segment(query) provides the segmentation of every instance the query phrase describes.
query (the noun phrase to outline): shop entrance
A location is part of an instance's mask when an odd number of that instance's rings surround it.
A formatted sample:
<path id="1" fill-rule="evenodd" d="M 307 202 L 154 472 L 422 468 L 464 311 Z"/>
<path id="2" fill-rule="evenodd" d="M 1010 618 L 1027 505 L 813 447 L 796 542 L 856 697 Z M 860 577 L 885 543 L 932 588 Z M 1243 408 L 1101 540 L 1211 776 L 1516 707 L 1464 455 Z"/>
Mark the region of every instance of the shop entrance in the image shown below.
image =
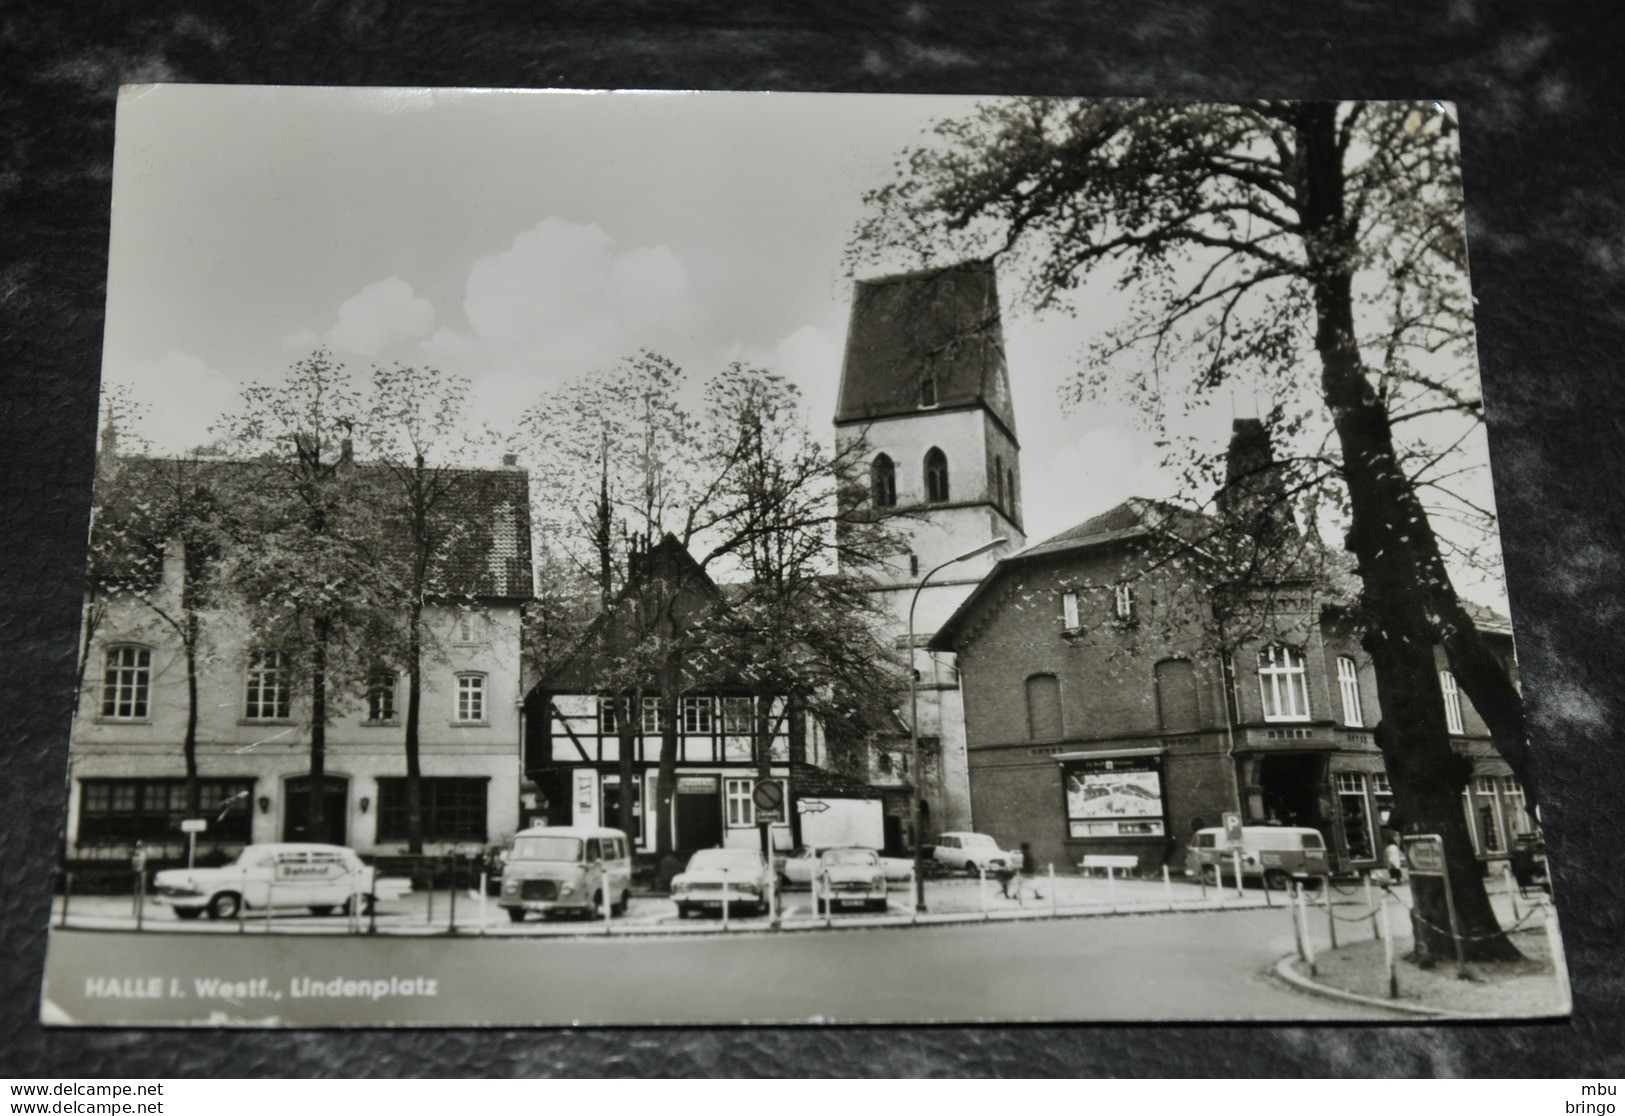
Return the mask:
<path id="1" fill-rule="evenodd" d="M 679 776 L 674 804 L 676 816 L 675 822 L 677 849 L 682 852 L 719 847 L 723 842 L 723 818 L 718 777 L 714 775 L 702 776 Z"/>
<path id="2" fill-rule="evenodd" d="M 319 839 L 310 831 L 309 816 L 312 781 L 309 776 L 297 776 L 286 780 L 284 786 L 284 815 L 283 840 L 287 842 L 305 842 Z M 326 833 L 321 841 L 342 846 L 347 843 L 348 779 L 336 776 L 326 776 L 324 782 L 323 795 Z"/>
<path id="3" fill-rule="evenodd" d="M 1268 754 L 1259 758 L 1257 780 L 1262 800 L 1263 816 L 1253 820 L 1267 824 L 1276 823 L 1288 826 L 1306 826 L 1323 827 L 1325 821 L 1321 809 L 1321 798 L 1326 778 L 1326 758 L 1318 753 Z"/>

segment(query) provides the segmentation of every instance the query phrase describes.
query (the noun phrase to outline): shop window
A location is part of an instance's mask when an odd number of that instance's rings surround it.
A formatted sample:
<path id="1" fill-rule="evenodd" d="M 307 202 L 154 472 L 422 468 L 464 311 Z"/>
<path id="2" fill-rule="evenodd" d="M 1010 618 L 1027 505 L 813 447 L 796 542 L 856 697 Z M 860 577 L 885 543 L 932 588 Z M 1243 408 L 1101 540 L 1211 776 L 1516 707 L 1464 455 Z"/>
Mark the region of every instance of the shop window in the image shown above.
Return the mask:
<path id="1" fill-rule="evenodd" d="M 185 779 L 173 778 L 153 779 L 82 779 L 77 835 L 79 845 L 144 842 L 177 842 L 182 840 L 179 823 L 187 817 Z M 250 779 L 199 779 L 199 813 L 209 824 L 198 840 L 207 843 L 247 843 L 250 839 L 250 807 L 254 781 Z"/>
<path id="2" fill-rule="evenodd" d="M 1059 680 L 1054 674 L 1039 674 L 1026 679 L 1026 696 L 1029 727 L 1029 740 L 1052 740 L 1061 738 L 1063 734 L 1063 724 Z"/>
<path id="3" fill-rule="evenodd" d="M 424 840 L 453 842 L 462 841 L 484 843 L 487 838 L 487 780 L 482 778 L 455 778 L 425 777 L 419 779 L 423 834 Z M 378 779 L 377 842 L 405 841 L 409 839 L 409 821 L 407 799 L 407 779 L 403 777 L 383 777 Z"/>
<path id="4" fill-rule="evenodd" d="M 149 715 L 151 652 L 147 647 L 127 645 L 109 648 L 106 655 L 101 714 L 103 718 L 114 719 L 145 720 Z"/>
<path id="5" fill-rule="evenodd" d="M 1334 775 L 1339 808 L 1342 817 L 1347 855 L 1352 860 L 1374 859 L 1375 846 L 1366 791 L 1366 776 L 1358 772 L 1339 772 Z"/>
<path id="6" fill-rule="evenodd" d="M 1343 721 L 1346 726 L 1363 727 L 1363 717 L 1361 708 L 1357 664 L 1353 658 L 1346 656 L 1339 656 L 1337 660 L 1338 679 L 1343 715 Z"/>
<path id="7" fill-rule="evenodd" d="M 731 827 L 748 827 L 756 824 L 752 795 L 755 783 L 750 779 L 725 779 L 724 785 L 727 825 Z"/>
<path id="8" fill-rule="evenodd" d="M 1156 663 L 1154 674 L 1161 728 L 1165 732 L 1184 732 L 1198 730 L 1201 726 L 1200 698 L 1195 667 L 1189 660 L 1173 659 Z"/>
<path id="9" fill-rule="evenodd" d="M 1447 670 L 1438 672 L 1445 708 L 1448 732 L 1461 735 L 1464 731 L 1460 695 L 1453 672 Z"/>
<path id="10" fill-rule="evenodd" d="M 1306 721 L 1310 719 L 1310 713 L 1305 664 L 1302 654 L 1294 649 L 1283 645 L 1274 645 L 1259 653 L 1258 670 L 1265 721 Z"/>
<path id="11" fill-rule="evenodd" d="M 896 506 L 896 488 L 895 465 L 888 455 L 881 453 L 875 459 L 871 467 L 871 485 L 872 499 L 875 506 L 881 508 L 888 508 Z"/>
<path id="12" fill-rule="evenodd" d="M 948 464 L 945 454 L 938 448 L 934 447 L 927 452 L 924 461 L 927 501 L 931 503 L 946 503 L 949 499 L 949 483 Z"/>

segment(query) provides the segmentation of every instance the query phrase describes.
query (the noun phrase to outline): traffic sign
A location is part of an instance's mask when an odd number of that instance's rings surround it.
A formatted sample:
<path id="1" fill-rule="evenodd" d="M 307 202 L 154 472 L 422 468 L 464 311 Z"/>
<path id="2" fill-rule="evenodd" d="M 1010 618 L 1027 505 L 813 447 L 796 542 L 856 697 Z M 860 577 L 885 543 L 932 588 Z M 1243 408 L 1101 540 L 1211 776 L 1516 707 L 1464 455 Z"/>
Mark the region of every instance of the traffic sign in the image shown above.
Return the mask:
<path id="1" fill-rule="evenodd" d="M 180 828 L 183 833 L 191 834 L 205 832 L 207 828 L 207 820 L 200 818 L 190 818 L 181 820 Z"/>
<path id="2" fill-rule="evenodd" d="M 1403 841 L 1407 864 L 1412 875 L 1435 876 L 1446 876 L 1446 869 L 1442 837 L 1435 835 L 1406 836 Z"/>
<path id="3" fill-rule="evenodd" d="M 1240 847 L 1244 844 L 1242 816 L 1235 812 L 1227 812 L 1222 815 L 1224 832 L 1226 844 L 1232 847 Z"/>
<path id="4" fill-rule="evenodd" d="M 758 811 L 778 813 L 782 807 L 784 796 L 783 784 L 776 780 L 762 780 L 757 783 L 752 795 L 753 803 Z"/>

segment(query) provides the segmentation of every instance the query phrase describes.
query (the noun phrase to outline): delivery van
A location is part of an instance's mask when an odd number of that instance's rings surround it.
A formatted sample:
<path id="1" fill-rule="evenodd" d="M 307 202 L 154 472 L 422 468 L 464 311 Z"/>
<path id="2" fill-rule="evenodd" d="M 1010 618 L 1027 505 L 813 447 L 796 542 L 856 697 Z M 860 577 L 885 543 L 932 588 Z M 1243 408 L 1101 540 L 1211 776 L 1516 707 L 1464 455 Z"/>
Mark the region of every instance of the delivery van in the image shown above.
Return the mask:
<path id="1" fill-rule="evenodd" d="M 1240 852 L 1243 879 L 1262 878 L 1266 887 L 1276 890 L 1285 889 L 1293 875 L 1325 876 L 1329 870 L 1329 859 L 1322 834 L 1314 828 L 1277 826 L 1244 826 Z M 1217 827 L 1197 830 L 1187 847 L 1185 875 L 1192 878 L 1199 876 L 1216 883 L 1219 876 L 1218 862 L 1222 861 L 1224 879 L 1233 879 L 1235 849 L 1226 842 L 1224 828 Z"/>
<path id="2" fill-rule="evenodd" d="M 506 853 L 498 902 L 513 922 L 521 922 L 531 910 L 546 916 L 566 912 L 602 917 L 606 902 L 613 916 L 625 913 L 629 900 L 632 870 L 628 839 L 621 830 L 580 826 L 547 826 L 525 829 L 516 834 Z"/>

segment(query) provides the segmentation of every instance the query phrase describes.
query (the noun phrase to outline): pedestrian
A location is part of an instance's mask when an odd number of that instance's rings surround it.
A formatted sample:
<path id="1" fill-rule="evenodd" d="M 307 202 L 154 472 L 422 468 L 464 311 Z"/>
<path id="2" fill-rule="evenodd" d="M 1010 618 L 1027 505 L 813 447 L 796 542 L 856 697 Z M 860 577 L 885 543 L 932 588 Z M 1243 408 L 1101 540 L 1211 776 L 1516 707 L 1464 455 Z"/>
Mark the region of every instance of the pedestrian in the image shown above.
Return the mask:
<path id="1" fill-rule="evenodd" d="M 1402 883 L 1405 877 L 1405 857 L 1400 845 L 1399 835 L 1390 829 L 1385 834 L 1387 842 L 1384 852 L 1384 863 L 1388 871 L 1390 882 L 1395 884 Z"/>
<path id="2" fill-rule="evenodd" d="M 1031 881 L 1036 879 L 1037 873 L 1037 862 L 1029 841 L 1020 844 L 1021 862 L 1021 874 L 1027 880 Z M 1034 883 L 1033 892 L 1035 899 L 1043 899 L 1042 895 Z"/>

